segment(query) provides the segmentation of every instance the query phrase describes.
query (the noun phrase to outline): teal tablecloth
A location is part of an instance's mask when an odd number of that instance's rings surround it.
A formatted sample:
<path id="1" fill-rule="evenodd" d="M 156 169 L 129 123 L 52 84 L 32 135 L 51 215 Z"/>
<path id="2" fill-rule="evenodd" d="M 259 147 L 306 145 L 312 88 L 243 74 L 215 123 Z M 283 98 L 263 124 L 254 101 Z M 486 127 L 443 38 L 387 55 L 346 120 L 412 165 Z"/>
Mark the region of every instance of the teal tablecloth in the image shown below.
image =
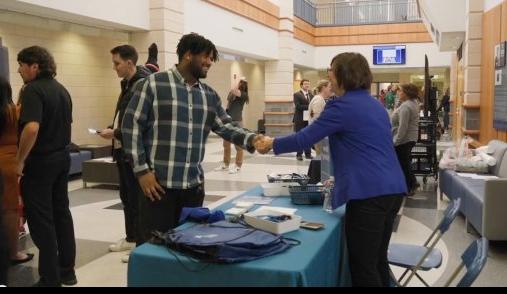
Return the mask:
<path id="1" fill-rule="evenodd" d="M 164 247 L 150 244 L 146 244 L 135 249 L 130 256 L 128 271 L 128 287 L 165 286 L 324 286 L 350 286 L 348 263 L 346 259 L 343 224 L 345 211 L 344 207 L 340 208 L 332 214 L 325 213 L 320 206 L 295 206 L 290 203 L 290 198 L 275 198 L 270 206 L 294 207 L 298 209 L 297 214 L 302 216 L 304 220 L 325 223 L 325 229 L 319 231 L 299 230 L 285 235 L 298 240 L 302 243 L 281 254 L 249 262 L 228 265 L 195 263 L 184 256 L 177 254 L 178 258 Z M 248 195 L 261 195 L 261 187 L 257 187 L 243 194 Z M 228 203 L 218 209 L 226 210 L 233 205 Z"/>

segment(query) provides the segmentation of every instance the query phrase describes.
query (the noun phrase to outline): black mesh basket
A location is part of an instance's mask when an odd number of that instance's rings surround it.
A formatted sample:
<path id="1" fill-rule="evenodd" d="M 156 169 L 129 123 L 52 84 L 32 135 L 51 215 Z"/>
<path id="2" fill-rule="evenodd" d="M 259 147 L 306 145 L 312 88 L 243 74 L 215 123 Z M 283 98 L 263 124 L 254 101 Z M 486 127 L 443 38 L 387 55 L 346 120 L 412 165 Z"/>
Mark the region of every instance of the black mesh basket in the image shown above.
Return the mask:
<path id="1" fill-rule="evenodd" d="M 310 185 L 305 186 L 289 186 L 289 191 L 291 196 L 291 200 L 293 204 L 298 205 L 322 205 L 324 200 L 324 186 Z"/>
<path id="2" fill-rule="evenodd" d="M 301 185 L 307 185 L 310 179 L 307 175 L 303 174 L 300 174 L 295 173 L 291 174 L 278 174 L 275 176 L 267 175 L 268 181 L 270 183 L 278 183 L 282 182 L 289 183 L 298 183 Z"/>

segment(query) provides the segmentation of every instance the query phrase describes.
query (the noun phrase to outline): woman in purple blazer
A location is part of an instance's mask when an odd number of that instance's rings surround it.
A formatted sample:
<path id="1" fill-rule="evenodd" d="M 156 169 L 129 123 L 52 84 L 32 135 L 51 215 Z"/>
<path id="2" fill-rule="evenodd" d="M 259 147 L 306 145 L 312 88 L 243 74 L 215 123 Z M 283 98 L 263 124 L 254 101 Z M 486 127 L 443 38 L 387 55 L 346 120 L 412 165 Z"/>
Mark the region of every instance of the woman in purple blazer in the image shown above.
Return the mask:
<path id="1" fill-rule="evenodd" d="M 372 75 L 367 61 L 362 55 L 355 53 L 344 53 L 336 56 L 332 61 L 328 76 L 338 97 L 328 102 L 320 117 L 312 124 L 298 133 L 287 137 L 274 139 L 268 138 L 258 142 L 258 151 L 265 152 L 272 148 L 276 154 L 292 152 L 310 147 L 325 137 L 329 137 L 332 163 L 334 168 L 335 186 L 333 192 L 333 209 L 346 204 L 345 228 L 353 286 L 389 286 L 390 279 L 387 252 L 395 218 L 407 191 L 404 176 L 397 158 L 393 144 L 389 117 L 381 103 L 371 96 L 369 92 L 372 81 Z"/>

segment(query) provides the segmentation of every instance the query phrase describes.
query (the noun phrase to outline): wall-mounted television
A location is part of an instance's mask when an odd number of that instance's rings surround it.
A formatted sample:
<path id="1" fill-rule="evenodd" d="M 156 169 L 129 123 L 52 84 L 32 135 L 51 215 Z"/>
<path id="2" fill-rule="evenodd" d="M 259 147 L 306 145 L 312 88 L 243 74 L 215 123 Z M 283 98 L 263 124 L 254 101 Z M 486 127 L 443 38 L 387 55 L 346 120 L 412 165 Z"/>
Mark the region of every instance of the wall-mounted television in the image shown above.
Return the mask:
<path id="1" fill-rule="evenodd" d="M 402 65 L 406 64 L 406 45 L 392 45 L 390 46 L 373 46 L 373 65 Z"/>

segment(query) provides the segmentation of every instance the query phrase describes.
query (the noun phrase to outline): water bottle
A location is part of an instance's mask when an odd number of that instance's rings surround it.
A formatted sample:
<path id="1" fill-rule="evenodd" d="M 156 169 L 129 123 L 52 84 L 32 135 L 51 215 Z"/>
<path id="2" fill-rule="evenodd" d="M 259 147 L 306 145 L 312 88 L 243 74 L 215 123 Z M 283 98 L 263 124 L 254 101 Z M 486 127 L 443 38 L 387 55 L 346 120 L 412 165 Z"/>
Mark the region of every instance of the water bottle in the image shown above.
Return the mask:
<path id="1" fill-rule="evenodd" d="M 333 213 L 332 202 L 332 192 L 334 185 L 334 177 L 330 177 L 328 181 L 326 181 L 326 183 L 324 187 L 324 192 L 323 190 L 324 195 L 323 210 L 328 213 Z"/>

